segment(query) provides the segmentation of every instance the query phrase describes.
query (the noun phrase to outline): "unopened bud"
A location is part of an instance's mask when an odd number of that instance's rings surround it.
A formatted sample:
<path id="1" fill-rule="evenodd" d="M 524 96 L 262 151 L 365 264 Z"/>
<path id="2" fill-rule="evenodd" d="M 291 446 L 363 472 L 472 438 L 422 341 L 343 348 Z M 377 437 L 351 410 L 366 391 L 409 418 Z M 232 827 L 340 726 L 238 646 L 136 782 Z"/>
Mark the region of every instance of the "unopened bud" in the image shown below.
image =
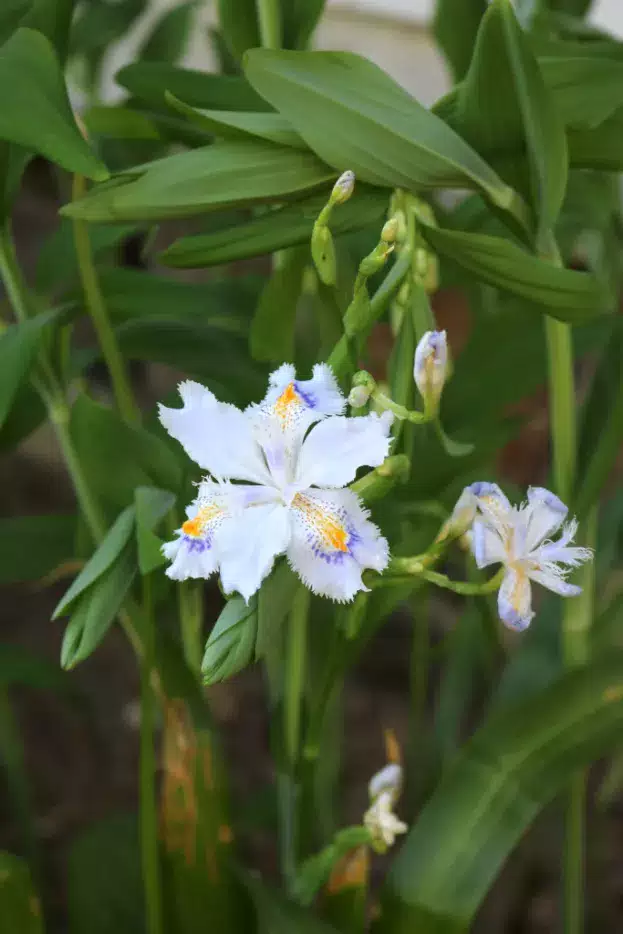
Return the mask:
<path id="1" fill-rule="evenodd" d="M 427 409 L 436 409 L 447 377 L 448 361 L 446 331 L 428 331 L 423 336 L 416 347 L 414 362 L 414 379 Z"/>
<path id="2" fill-rule="evenodd" d="M 344 172 L 338 179 L 333 188 L 330 200 L 332 204 L 337 205 L 344 203 L 350 198 L 354 190 L 355 180 L 355 176 L 354 172 L 349 170 Z"/>
<path id="3" fill-rule="evenodd" d="M 333 239 L 330 229 L 326 225 L 317 223 L 313 229 L 311 241 L 311 252 L 313 261 L 322 282 L 326 285 L 331 286 L 335 285 L 336 279 L 336 263 Z"/>
<path id="4" fill-rule="evenodd" d="M 352 387 L 348 397 L 348 403 L 353 408 L 360 408 L 366 405 L 371 395 L 372 389 L 369 387 L 362 385 Z"/>
<path id="5" fill-rule="evenodd" d="M 382 241 L 389 244 L 393 244 L 396 240 L 399 229 L 399 223 L 397 217 L 391 217 L 384 225 L 381 234 Z"/>
<path id="6" fill-rule="evenodd" d="M 413 265 L 416 275 L 422 278 L 426 277 L 429 265 L 429 254 L 427 250 L 421 247 L 417 247 L 414 252 Z"/>

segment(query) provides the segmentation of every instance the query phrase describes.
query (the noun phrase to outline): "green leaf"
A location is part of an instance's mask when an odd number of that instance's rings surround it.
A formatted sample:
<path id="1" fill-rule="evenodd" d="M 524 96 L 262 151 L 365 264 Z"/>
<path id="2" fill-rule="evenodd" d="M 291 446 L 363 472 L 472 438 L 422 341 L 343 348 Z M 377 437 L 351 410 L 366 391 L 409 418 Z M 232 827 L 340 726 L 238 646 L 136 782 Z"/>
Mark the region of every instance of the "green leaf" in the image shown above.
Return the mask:
<path id="1" fill-rule="evenodd" d="M 138 563 L 141 574 L 146 575 L 167 562 L 161 550 L 162 542 L 155 533 L 154 530 L 167 513 L 173 508 L 176 498 L 173 493 L 150 487 L 138 487 L 135 492 L 135 509 Z"/>
<path id="2" fill-rule="evenodd" d="M 587 130 L 578 130 L 570 129 L 568 133 L 568 141 L 570 162 L 573 167 L 619 172 L 623 167 L 623 108 L 620 108 L 609 118 L 596 128 Z"/>
<path id="3" fill-rule="evenodd" d="M 30 8 L 32 0 L 4 0 L 0 14 L 0 45 L 4 43 L 17 28 L 24 16 Z"/>
<path id="4" fill-rule="evenodd" d="M 452 69 L 456 81 L 461 80 L 468 69 L 472 56 L 480 22 L 487 7 L 487 0 L 437 0 L 434 21 L 434 35 Z"/>
<path id="5" fill-rule="evenodd" d="M 152 119 L 139 111 L 116 105 L 118 106 L 92 106 L 83 116 L 84 123 L 90 135 L 105 137 L 118 140 L 161 140 L 161 135 Z"/>
<path id="6" fill-rule="evenodd" d="M 168 103 L 195 124 L 208 133 L 224 139 L 238 139 L 257 138 L 283 146 L 306 150 L 307 146 L 289 122 L 281 114 L 269 112 L 252 112 L 217 110 L 199 110 L 179 100 L 168 92 L 165 97 Z"/>
<path id="7" fill-rule="evenodd" d="M 262 882 L 249 874 L 245 874 L 244 879 L 245 884 L 251 896 L 256 910 L 259 934 L 324 934 L 337 934 L 337 930 L 325 922 L 319 920 L 310 912 L 293 903 L 288 901 L 279 893 L 269 888 Z"/>
<path id="8" fill-rule="evenodd" d="M 244 405 L 260 397 L 266 386 L 267 373 L 265 367 L 249 360 L 248 341 L 245 337 L 229 334 L 220 327 L 205 326 L 193 321 L 176 320 L 172 317 L 167 320 L 159 318 L 147 318 L 128 322 L 117 330 L 118 344 L 127 359 L 147 360 L 161 363 L 202 382 L 222 399 Z M 123 462 L 123 474 L 138 476 L 139 463 Z M 176 489 L 172 484 L 159 481 L 154 476 L 152 480 L 162 487 Z M 112 479 L 102 478 L 108 487 Z M 142 455 L 146 470 L 151 468 Z"/>
<path id="9" fill-rule="evenodd" d="M 257 47 L 261 45 L 257 10 L 255 0 L 218 0 L 218 14 L 220 27 L 227 46 L 231 53 L 240 60 L 247 49 Z"/>
<path id="10" fill-rule="evenodd" d="M 290 49 L 304 49 L 307 45 L 310 38 L 324 11 L 326 0 L 288 0 L 280 5 L 283 23 L 283 47 Z"/>
<path id="11" fill-rule="evenodd" d="M 133 502 L 135 488 L 141 486 L 155 486 L 162 489 L 177 491 L 181 487 L 182 473 L 178 457 L 161 438 L 143 428 L 128 425 L 111 409 L 94 402 L 82 393 L 74 403 L 71 414 L 70 431 L 75 448 L 91 487 L 108 509 L 114 509 L 116 513 Z M 115 469 L 111 471 L 111 464 L 115 464 Z"/>
<path id="12" fill-rule="evenodd" d="M 566 126 L 576 129 L 591 129 L 596 127 L 623 106 L 623 61 L 595 57 L 571 56 L 539 57 L 539 63 L 546 85 L 550 91 L 561 118 Z"/>
<path id="13" fill-rule="evenodd" d="M 67 613 L 76 599 L 96 582 L 115 563 L 129 541 L 135 526 L 135 510 L 133 506 L 128 506 L 118 517 L 91 558 L 73 582 L 55 609 L 52 618 L 55 619 Z"/>
<path id="14" fill-rule="evenodd" d="M 6 327 L 0 334 L 0 428 L 5 423 L 10 412 L 14 398 L 28 377 L 45 328 L 58 317 L 58 312 L 50 311 L 39 315 L 34 318 Z"/>
<path id="15" fill-rule="evenodd" d="M 95 187 L 85 198 L 64 207 L 61 213 L 66 216 L 97 222 L 140 220 L 160 220 L 169 217 L 181 217 L 234 206 L 291 199 L 329 183 L 336 174 L 311 153 L 302 153 L 289 147 L 278 147 L 272 144 L 249 140 L 218 142 L 210 146 L 172 155 L 148 166 L 141 176 L 113 186 Z"/>
<path id="16" fill-rule="evenodd" d="M 428 111 L 375 65 L 352 53 L 318 52 L 290 52 L 254 49 L 245 56 L 245 71 L 252 85 L 291 122 L 312 149 L 327 163 L 340 171 L 352 169 L 361 180 L 384 186 L 414 189 L 443 187 L 478 188 L 496 204 L 506 209 L 513 207 L 514 194 L 478 154 L 437 117 Z"/>
<path id="17" fill-rule="evenodd" d="M 14 449 L 34 431 L 46 418 L 46 408 L 39 395 L 30 384 L 23 383 L 14 398 L 11 410 L 0 432 L 0 451 L 6 451 Z"/>
<path id="18" fill-rule="evenodd" d="M 0 216 L 3 220 L 11 214 L 14 201 L 18 193 L 22 175 L 32 155 L 21 147 L 0 140 Z"/>
<path id="19" fill-rule="evenodd" d="M 104 573 L 96 579 L 92 585 L 80 593 L 72 603 L 72 613 L 65 630 L 61 651 L 61 664 L 64 669 L 71 669 L 90 656 L 104 638 L 123 603 L 126 594 L 136 573 L 136 560 L 132 547 L 126 546 Z"/>
<path id="20" fill-rule="evenodd" d="M 6 852 L 0 852 L 0 903 L 2 907 L 2 917 L 5 930 L 17 934 L 43 934 L 44 930 L 40 901 L 34 889 L 30 872 L 26 863 L 22 860 Z"/>
<path id="21" fill-rule="evenodd" d="M 52 572 L 64 563 L 76 557 L 76 517 L 67 515 L 46 515 L 42 516 L 20 516 L 0 520 L 0 583 L 36 581 Z"/>
<path id="22" fill-rule="evenodd" d="M 558 216 L 565 193 L 567 170 L 567 150 L 563 124 L 549 94 L 527 39 L 518 24 L 510 0 L 493 0 L 482 19 L 471 65 L 459 90 L 449 122 L 477 151 L 490 161 L 506 181 L 521 192 L 532 206 L 538 229 L 538 242 L 545 244 L 546 233 L 552 230 Z"/>
<path id="23" fill-rule="evenodd" d="M 623 439 L 623 337 L 620 327 L 615 327 L 597 367 L 590 393 L 583 412 L 575 509 L 579 517 L 583 517 L 591 506 L 599 500 L 612 470 L 619 456 Z"/>
<path id="24" fill-rule="evenodd" d="M 38 253 L 35 280 L 37 290 L 44 293 L 51 293 L 61 285 L 65 286 L 79 282 L 78 266 L 75 252 L 73 226 L 70 221 L 62 218 L 59 226 L 45 241 Z M 89 225 L 88 232 L 93 256 L 100 259 L 119 249 L 124 240 L 136 232 L 137 228 L 133 225 L 101 226 Z"/>
<path id="25" fill-rule="evenodd" d="M 75 122 L 68 99 L 62 73 L 52 45 L 42 34 L 30 29 L 19 29 L 0 49 L 0 86 L 13 89 L 0 112 L 0 138 L 36 151 L 71 172 L 76 172 L 96 180 L 105 180 L 109 173 L 95 156 L 83 138 Z"/>
<path id="26" fill-rule="evenodd" d="M 71 841 L 67 865 L 69 934 L 140 934 L 145 931 L 143 886 L 142 881 L 138 821 L 134 815 L 116 815 L 90 826 Z"/>
<path id="27" fill-rule="evenodd" d="M 125 268 L 104 268 L 99 271 L 100 284 L 105 300 L 107 309 L 115 325 L 131 322 L 140 322 L 160 318 L 178 322 L 182 321 L 235 334 L 247 334 L 249 325 L 249 310 L 257 299 L 261 279 L 253 277 L 235 278 L 205 282 L 191 282 L 155 275 L 150 271 Z"/>
<path id="28" fill-rule="evenodd" d="M 579 323 L 591 317 L 610 311 L 612 307 L 612 298 L 603 284 L 590 274 L 559 268 L 528 253 L 508 240 L 492 236 L 435 228 L 422 224 L 422 232 L 434 250 L 448 257 L 479 279 L 534 303 L 535 309 L 569 323 Z"/>
<path id="29" fill-rule="evenodd" d="M 197 9 L 197 0 L 189 0 L 189 2 L 182 3 L 167 11 L 161 16 L 139 49 L 138 59 L 144 61 L 162 61 L 173 62 L 182 57 L 187 46 L 194 15 Z"/>
<path id="30" fill-rule="evenodd" d="M 210 74 L 181 68 L 164 63 L 142 62 L 126 66 L 117 73 L 115 81 L 133 95 L 148 104 L 162 106 L 165 102 L 166 91 L 193 107 L 231 111 L 266 111 L 272 108 L 255 92 L 243 77 Z"/>
<path id="31" fill-rule="evenodd" d="M 20 646 L 7 643 L 0 643 L 0 685 L 3 689 L 14 685 L 25 686 L 36 690 L 51 691 L 73 697 L 77 699 L 78 695 L 74 682 L 59 668 L 57 663 L 41 655 L 32 652 Z M 0 904 L 2 899 L 0 894 Z"/>
<path id="32" fill-rule="evenodd" d="M 294 343 L 297 306 L 302 289 L 304 272 L 309 260 L 309 250 L 305 247 L 290 249 L 280 256 L 279 263 L 262 291 L 250 330 L 250 347 L 253 358 L 257 360 L 278 362 L 294 358 Z"/>
<path id="33" fill-rule="evenodd" d="M 492 717 L 464 748 L 422 812 L 390 870 L 381 917 L 382 930 L 388 934 L 466 931 L 502 864 L 537 814 L 567 782 L 571 770 L 584 767 L 620 744 L 623 721 L 623 655 L 613 652 L 610 658 L 565 675 L 557 683 L 524 702 Z"/>
<path id="34" fill-rule="evenodd" d="M 203 683 L 209 685 L 227 679 L 240 671 L 254 660 L 257 629 L 257 598 L 252 598 L 248 606 L 241 597 L 235 597 L 228 600 L 220 614 L 208 638 L 202 663 Z"/>
<path id="35" fill-rule="evenodd" d="M 370 845 L 371 839 L 370 833 L 364 826 L 353 826 L 338 831 L 330 844 L 320 852 L 305 860 L 298 870 L 293 887 L 293 896 L 301 905 L 309 906 L 320 889 L 328 879 L 334 866 L 354 848 L 364 845 Z"/>
<path id="36" fill-rule="evenodd" d="M 60 62 L 64 66 L 67 56 L 70 31 L 76 0 L 32 0 L 29 14 L 23 20 L 21 25 L 37 31 L 47 38 L 54 48 Z"/>
<path id="37" fill-rule="evenodd" d="M 314 223 L 326 201 L 327 196 L 323 193 L 262 214 L 249 221 L 211 233 L 181 238 L 157 257 L 165 265 L 180 268 L 201 268 L 268 253 L 287 247 L 309 242 Z M 387 192 L 366 186 L 358 186 L 355 196 L 343 205 L 332 215 L 331 228 L 334 237 L 359 228 L 379 224 L 387 211 Z"/>

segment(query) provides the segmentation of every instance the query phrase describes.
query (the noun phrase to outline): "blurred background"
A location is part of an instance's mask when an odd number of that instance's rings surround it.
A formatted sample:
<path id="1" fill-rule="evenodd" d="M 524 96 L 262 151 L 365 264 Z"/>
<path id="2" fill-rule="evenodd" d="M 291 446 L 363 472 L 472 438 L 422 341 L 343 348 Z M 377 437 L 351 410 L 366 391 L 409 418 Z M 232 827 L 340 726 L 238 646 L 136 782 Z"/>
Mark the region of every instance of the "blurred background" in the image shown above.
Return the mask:
<path id="1" fill-rule="evenodd" d="M 0 754 L 16 758 L 29 784 L 10 795 L 0 768 L 0 849 L 20 852 L 21 826 L 16 799 L 31 816 L 51 934 L 81 934 L 84 915 L 68 898 L 68 881 L 90 858 L 93 828 L 128 819 L 135 809 L 137 792 L 139 684 L 135 661 L 121 633 L 113 630 L 95 654 L 70 675 L 70 689 L 56 685 L 52 669 L 58 664 L 63 622 L 50 622 L 51 611 L 64 591 L 71 568 L 61 567 L 57 578 L 16 582 L 11 570 L 11 542 L 1 543 L 0 642 L 9 649 L 0 659 Z M 315 36 L 315 48 L 355 50 L 376 62 L 423 103 L 429 106 L 449 88 L 449 75 L 429 29 L 434 0 L 330 0 Z M 350 679 L 345 698 L 344 820 L 357 820 L 366 806 L 366 781 L 384 762 L 383 729 L 392 728 L 402 743 L 406 743 L 410 618 L 397 613 L 377 636 Z M 234 798 L 245 805 L 252 830 L 245 842 L 249 860 L 270 875 L 275 865 L 275 841 L 270 837 L 272 772 L 262 681 L 258 671 L 247 671 L 232 681 L 209 690 L 231 772 Z M 560 815 L 553 806 L 513 856 L 484 906 L 476 930 L 493 934 L 548 934 L 555 931 L 559 877 Z M 48 427 L 37 428 L 10 455 L 1 439 L 0 502 L 3 517 L 72 512 L 72 495 Z M 623 930 L 623 805 L 616 795 L 592 815 L 589 855 L 590 931 L 608 934 Z M 31 280 L 41 275 L 41 246 L 58 225 L 59 194 L 42 159 L 30 166 L 13 215 L 18 251 Z M 84 90 L 84 61 L 71 61 L 75 105 L 118 102 L 127 93 L 115 83 L 114 74 L 133 59 L 163 12 L 180 5 L 176 0 L 152 0 L 103 51 L 98 87 Z M 544 388 L 521 402 L 522 433 L 499 453 L 500 476 L 519 487 L 545 481 L 548 468 L 548 427 Z M 192 27 L 177 60 L 191 68 L 214 70 L 219 66 L 210 32 L 217 19 L 211 0 L 197 3 Z M 455 354 L 460 352 L 470 330 L 466 300 L 459 290 L 444 289 L 435 297 L 439 324 L 449 330 Z M 145 410 L 149 411 L 176 384 L 176 373 L 169 365 L 139 363 L 132 372 Z M 591 22 L 623 38 L 623 1 L 601 0 L 593 5 Z M 455 601 L 435 596 L 430 611 L 438 639 L 458 621 Z M 141 253 L 141 243 L 130 237 L 117 258 L 122 265 L 153 268 Z M 371 350 L 382 377 L 390 340 L 379 326 Z M 21 664 L 27 685 L 11 686 L 12 709 L 5 702 L 12 671 Z M 97 911 L 88 934 L 111 934 L 111 922 Z M 90 377 L 104 400 L 109 394 L 105 373 L 95 367 Z M 210 589 L 205 619 L 214 619 L 221 603 L 218 591 Z M 431 705 L 440 679 L 431 678 Z M 123 873 L 136 871 L 130 856 Z M 134 0 L 115 0 L 118 8 Z"/>

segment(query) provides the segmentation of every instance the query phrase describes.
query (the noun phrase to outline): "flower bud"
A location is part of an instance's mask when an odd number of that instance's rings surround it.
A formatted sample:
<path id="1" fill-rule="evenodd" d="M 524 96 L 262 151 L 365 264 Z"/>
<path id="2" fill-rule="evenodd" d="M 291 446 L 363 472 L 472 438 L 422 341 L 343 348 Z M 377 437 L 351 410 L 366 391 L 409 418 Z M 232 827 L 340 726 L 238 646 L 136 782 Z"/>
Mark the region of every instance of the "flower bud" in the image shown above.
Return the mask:
<path id="1" fill-rule="evenodd" d="M 337 272 L 336 267 L 336 260 L 333 239 L 330 229 L 326 225 L 317 223 L 313 229 L 311 241 L 311 251 L 313 261 L 322 282 L 326 285 L 330 286 L 335 285 Z"/>
<path id="2" fill-rule="evenodd" d="M 333 205 L 338 205 L 347 201 L 351 196 L 354 190 L 355 180 L 355 174 L 351 171 L 345 171 L 338 179 L 333 188 L 330 200 Z"/>
<path id="3" fill-rule="evenodd" d="M 356 408 L 361 408 L 367 403 L 371 395 L 372 387 L 361 385 L 357 385 L 352 388 L 348 397 L 348 402 L 351 407 Z"/>
<path id="4" fill-rule="evenodd" d="M 395 242 L 399 229 L 399 223 L 397 217 L 391 217 L 384 225 L 382 229 L 381 236 L 382 241 L 389 244 L 393 244 Z"/>
<path id="5" fill-rule="evenodd" d="M 446 331 L 428 331 L 423 336 L 416 347 L 414 362 L 414 378 L 418 389 L 424 400 L 426 409 L 436 409 L 446 380 L 448 363 Z"/>

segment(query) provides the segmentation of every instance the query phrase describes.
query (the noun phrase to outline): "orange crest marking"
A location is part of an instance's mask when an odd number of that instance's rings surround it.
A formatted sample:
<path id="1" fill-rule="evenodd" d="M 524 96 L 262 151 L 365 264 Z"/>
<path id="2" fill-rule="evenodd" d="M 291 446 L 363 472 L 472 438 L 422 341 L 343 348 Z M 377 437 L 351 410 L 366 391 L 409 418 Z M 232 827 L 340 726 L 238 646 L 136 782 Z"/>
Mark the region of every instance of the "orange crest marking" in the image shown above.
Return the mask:
<path id="1" fill-rule="evenodd" d="M 336 551 L 348 552 L 348 546 L 349 534 L 338 518 L 333 515 L 329 510 L 324 510 L 305 496 L 297 493 L 291 505 L 302 512 L 309 523 L 318 533 L 326 546 Z"/>
<path id="2" fill-rule="evenodd" d="M 274 404 L 274 410 L 275 414 L 283 424 L 287 422 L 291 415 L 293 410 L 297 409 L 301 404 L 301 400 L 297 393 L 294 382 L 290 382 L 286 387 Z"/>
<path id="3" fill-rule="evenodd" d="M 208 523 L 222 512 L 220 508 L 213 504 L 200 508 L 196 517 L 185 521 L 182 526 L 182 532 L 188 536 L 197 538 L 202 536 Z"/>

